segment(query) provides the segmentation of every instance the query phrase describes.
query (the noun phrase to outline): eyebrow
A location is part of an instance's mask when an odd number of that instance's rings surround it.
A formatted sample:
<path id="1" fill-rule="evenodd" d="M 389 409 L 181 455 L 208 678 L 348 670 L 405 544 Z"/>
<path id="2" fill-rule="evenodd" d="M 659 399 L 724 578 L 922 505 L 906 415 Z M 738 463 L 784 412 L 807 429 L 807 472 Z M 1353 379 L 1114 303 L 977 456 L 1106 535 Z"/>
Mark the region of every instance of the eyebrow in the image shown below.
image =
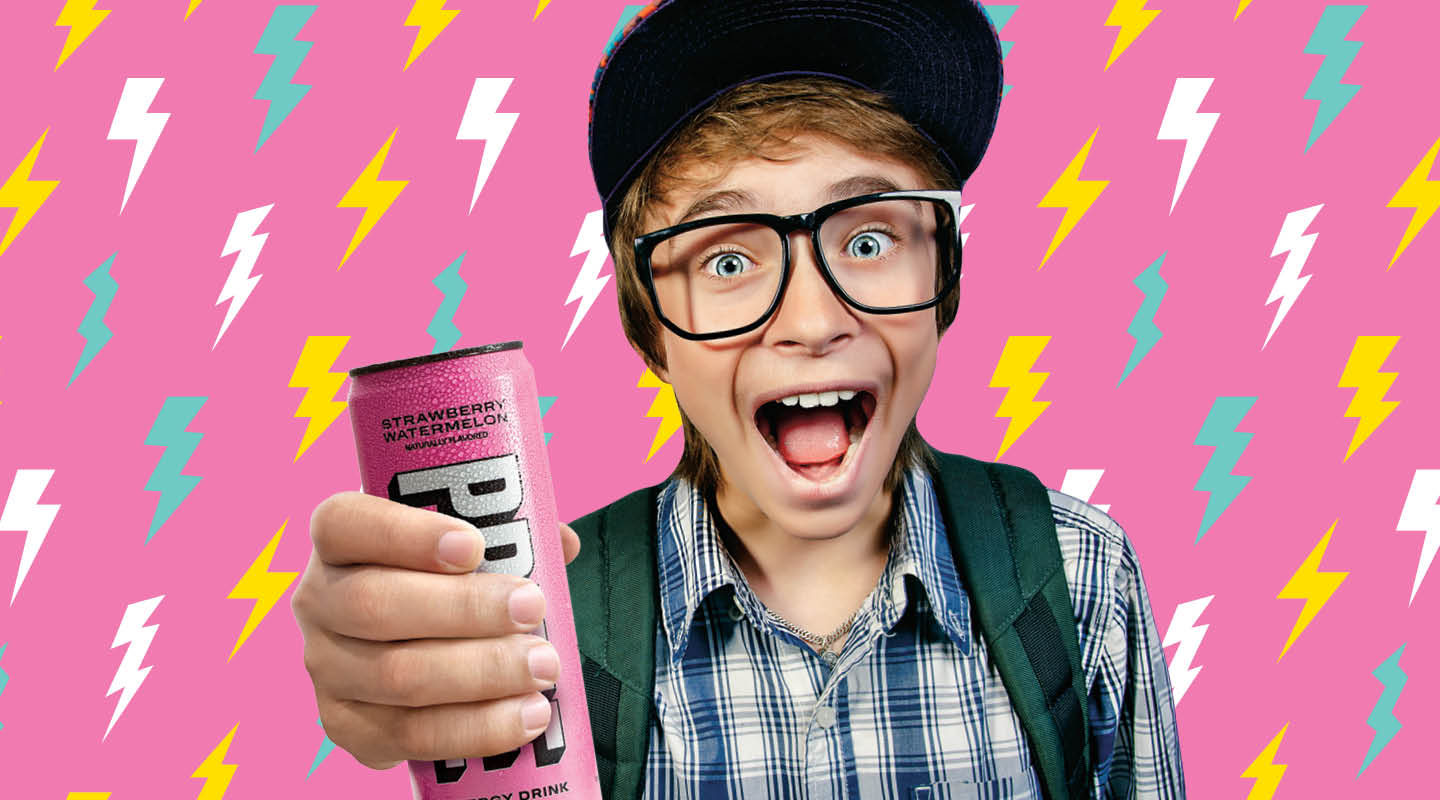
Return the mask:
<path id="1" fill-rule="evenodd" d="M 718 212 L 741 212 L 759 205 L 754 193 L 743 190 L 723 190 L 705 195 L 691 204 L 674 224 L 679 224 L 694 218 Z M 859 175 L 833 183 L 828 190 L 827 203 L 859 195 L 901 190 L 890 178 L 874 175 Z"/>

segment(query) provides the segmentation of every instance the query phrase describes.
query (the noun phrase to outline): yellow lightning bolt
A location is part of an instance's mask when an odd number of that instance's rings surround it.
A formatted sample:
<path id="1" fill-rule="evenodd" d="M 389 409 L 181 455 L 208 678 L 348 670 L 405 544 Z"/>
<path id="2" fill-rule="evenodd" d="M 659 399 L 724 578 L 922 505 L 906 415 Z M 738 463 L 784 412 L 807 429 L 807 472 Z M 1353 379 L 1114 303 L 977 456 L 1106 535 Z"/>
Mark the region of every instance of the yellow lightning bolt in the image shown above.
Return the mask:
<path id="1" fill-rule="evenodd" d="M 348 402 L 333 400 L 346 378 L 346 373 L 329 371 L 348 341 L 349 336 L 309 336 L 295 367 L 288 385 L 292 388 L 306 388 L 294 417 L 310 417 L 308 424 L 295 458 L 295 462 L 345 409 Z"/>
<path id="2" fill-rule="evenodd" d="M 1119 27 L 1117 38 L 1105 67 L 1106 71 L 1115 61 L 1138 37 L 1160 13 L 1160 9 L 1145 9 L 1146 0 L 1117 0 L 1103 25 L 1110 27 Z"/>
<path id="3" fill-rule="evenodd" d="M 1242 777 L 1254 778 L 1255 782 L 1247 796 L 1247 800 L 1271 800 L 1288 766 L 1274 763 L 1278 748 L 1288 726 L 1288 721 L 1265 748 L 1242 773 Z"/>
<path id="4" fill-rule="evenodd" d="M 192 13 L 198 8 L 202 1 L 203 0 L 190 0 L 184 19 L 188 21 Z"/>
<path id="5" fill-rule="evenodd" d="M 55 23 L 55 27 L 70 27 L 59 58 L 54 69 L 57 70 L 68 58 L 93 32 L 111 11 L 94 9 L 95 0 L 66 0 Z"/>
<path id="6" fill-rule="evenodd" d="M 1051 401 L 1034 401 L 1036 394 L 1049 376 L 1049 372 L 1030 372 L 1051 336 L 1009 336 L 989 384 L 991 388 L 1006 387 L 1007 391 L 996 413 L 996 417 L 1010 417 L 1011 419 L 995 459 L 999 459 L 1014 442 L 1021 436 L 1049 405 Z"/>
<path id="7" fill-rule="evenodd" d="M 1440 150 L 1440 138 L 1435 143 L 1407 177 L 1387 206 L 1393 208 L 1415 208 L 1414 213 L 1391 260 L 1387 266 L 1387 271 L 1395 262 L 1440 207 L 1440 181 L 1428 180 L 1427 176 L 1431 173 Z"/>
<path id="8" fill-rule="evenodd" d="M 637 388 L 654 388 L 659 390 L 645 416 L 649 417 L 659 417 L 661 421 L 645 460 L 647 463 L 681 426 L 681 418 L 673 388 L 655 375 L 648 367 L 637 382 Z"/>
<path id="9" fill-rule="evenodd" d="M 385 161 L 398 129 L 397 127 L 342 198 L 337 208 L 365 207 L 362 219 L 337 269 L 341 268 L 369 232 L 395 201 L 407 184 L 408 180 L 379 180 L 379 172 Z"/>
<path id="10" fill-rule="evenodd" d="M 539 0 L 532 22 L 538 18 L 538 17 L 549 4 L 550 0 Z"/>
<path id="11" fill-rule="evenodd" d="M 1337 519 L 1277 595 L 1277 599 L 1304 599 L 1305 604 L 1277 661 L 1278 662 L 1327 602 L 1347 576 L 1349 572 L 1322 572 L 1318 569 L 1338 520 Z"/>
<path id="12" fill-rule="evenodd" d="M 259 555 L 252 563 L 226 598 L 231 599 L 252 599 L 256 601 L 227 661 L 233 657 L 257 626 L 271 610 L 297 576 L 297 572 L 270 572 L 269 567 L 280 539 L 288 523 L 287 518 Z"/>
<path id="13" fill-rule="evenodd" d="M 1343 416 L 1358 418 L 1357 427 L 1343 461 L 1347 460 L 1389 415 L 1398 405 L 1398 401 L 1387 401 L 1382 399 L 1397 377 L 1395 372 L 1381 373 L 1379 369 L 1399 340 L 1399 336 L 1363 336 L 1358 336 L 1338 384 L 1342 388 L 1356 388 L 1355 393 Z"/>
<path id="14" fill-rule="evenodd" d="M 1239 2 L 1233 19 L 1238 21 L 1239 16 L 1244 12 L 1252 0 L 1239 0 Z"/>
<path id="15" fill-rule="evenodd" d="M 17 209 L 0 243 L 0 255 L 4 254 L 12 242 L 59 184 L 59 180 L 30 180 L 29 177 L 48 133 L 47 127 L 25 157 L 0 187 L 0 207 Z"/>
<path id="16" fill-rule="evenodd" d="M 460 12 L 456 10 L 444 10 L 445 0 L 416 0 L 404 23 L 405 27 L 418 27 L 415 41 L 402 71 L 407 69 L 422 52 L 426 50 L 429 46 Z"/>
<path id="17" fill-rule="evenodd" d="M 203 761 L 192 774 L 191 778 L 204 778 L 206 782 L 195 800 L 223 800 L 237 767 L 237 765 L 222 763 L 238 727 L 238 722 Z"/>
<path id="18" fill-rule="evenodd" d="M 1058 246 L 1068 235 L 1097 199 L 1108 184 L 1109 180 L 1080 180 L 1079 175 L 1085 163 L 1098 131 L 1098 126 L 1086 142 L 1038 204 L 1038 208 L 1052 208 L 1059 207 L 1067 209 L 1038 269 L 1043 267 Z"/>

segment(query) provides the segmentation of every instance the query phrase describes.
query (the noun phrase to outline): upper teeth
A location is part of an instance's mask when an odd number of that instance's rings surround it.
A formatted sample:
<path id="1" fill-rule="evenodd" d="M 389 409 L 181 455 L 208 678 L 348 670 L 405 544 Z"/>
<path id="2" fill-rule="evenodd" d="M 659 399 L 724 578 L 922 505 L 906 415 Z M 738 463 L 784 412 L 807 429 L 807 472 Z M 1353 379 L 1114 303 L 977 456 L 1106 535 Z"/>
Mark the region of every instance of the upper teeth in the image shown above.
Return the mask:
<path id="1" fill-rule="evenodd" d="M 840 390 L 815 393 L 803 393 L 780 398 L 780 402 L 787 406 L 799 405 L 805 408 L 811 408 L 817 406 L 833 406 L 842 400 L 847 401 L 853 398 L 857 393 L 852 390 Z"/>

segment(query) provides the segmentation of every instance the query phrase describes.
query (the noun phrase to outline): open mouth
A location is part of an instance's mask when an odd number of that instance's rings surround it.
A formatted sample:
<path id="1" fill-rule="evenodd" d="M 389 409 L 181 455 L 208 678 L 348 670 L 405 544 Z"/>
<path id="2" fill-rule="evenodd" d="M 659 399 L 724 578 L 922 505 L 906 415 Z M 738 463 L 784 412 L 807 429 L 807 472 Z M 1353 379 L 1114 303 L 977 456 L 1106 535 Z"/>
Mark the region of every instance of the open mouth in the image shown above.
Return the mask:
<path id="1" fill-rule="evenodd" d="M 876 398 L 868 391 L 860 389 L 845 389 L 791 395 L 764 403 L 755 412 L 755 425 L 762 437 L 792 471 L 810 480 L 823 481 L 841 472 L 849 456 L 861 441 L 867 425 L 876 408 Z"/>

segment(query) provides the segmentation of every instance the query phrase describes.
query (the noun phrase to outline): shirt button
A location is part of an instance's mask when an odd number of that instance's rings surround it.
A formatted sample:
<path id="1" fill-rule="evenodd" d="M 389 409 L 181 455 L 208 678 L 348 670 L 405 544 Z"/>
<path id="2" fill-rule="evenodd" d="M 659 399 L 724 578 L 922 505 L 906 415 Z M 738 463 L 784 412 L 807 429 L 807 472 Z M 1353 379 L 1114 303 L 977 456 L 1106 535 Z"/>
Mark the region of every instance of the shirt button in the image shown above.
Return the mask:
<path id="1" fill-rule="evenodd" d="M 729 610 L 729 617 L 733 620 L 738 621 L 742 619 L 744 615 L 742 609 L 737 605 L 733 605 Z"/>
<path id="2" fill-rule="evenodd" d="M 820 706 L 816 711 L 815 716 L 815 721 L 820 727 L 828 729 L 836 723 L 836 712 L 833 706 Z"/>
<path id="3" fill-rule="evenodd" d="M 822 656 L 822 659 L 827 665 L 832 666 L 837 662 L 839 656 L 837 652 L 827 650 Z"/>

